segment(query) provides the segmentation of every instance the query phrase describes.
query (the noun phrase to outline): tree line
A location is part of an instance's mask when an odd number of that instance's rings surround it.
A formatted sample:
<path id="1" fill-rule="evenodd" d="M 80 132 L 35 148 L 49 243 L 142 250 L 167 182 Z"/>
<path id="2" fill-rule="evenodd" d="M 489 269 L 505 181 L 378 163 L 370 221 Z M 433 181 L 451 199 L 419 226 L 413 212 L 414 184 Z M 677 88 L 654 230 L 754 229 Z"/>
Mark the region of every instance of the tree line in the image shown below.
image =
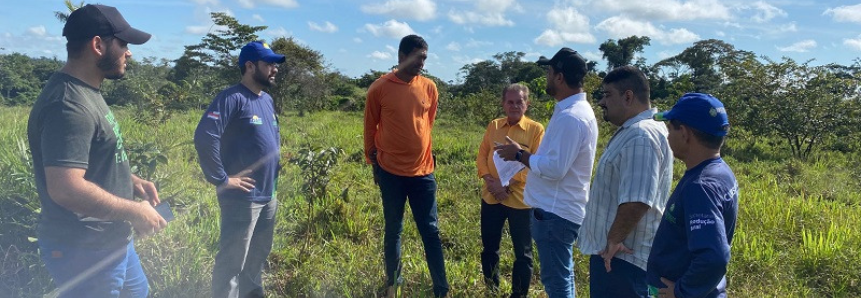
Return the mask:
<path id="1" fill-rule="evenodd" d="M 711 39 L 698 41 L 675 56 L 650 64 L 640 55 L 651 42 L 648 36 L 632 36 L 616 40 L 609 39 L 598 46 L 607 67 L 601 67 L 598 61 L 588 61 L 589 73 L 586 79 L 586 89 L 595 103 L 601 97 L 600 82 L 607 71 L 623 65 L 635 65 L 645 72 L 650 82 L 651 96 L 656 106 L 667 109 L 685 92 L 712 93 L 726 103 L 735 132 L 742 137 L 770 136 L 781 140 L 794 156 L 807 159 L 819 146 L 828 145 L 832 149 L 847 151 L 859 150 L 859 121 L 861 114 L 861 58 L 850 65 L 831 64 L 816 66 L 810 61 L 798 62 L 788 58 L 775 60 L 738 49 L 723 40 Z M 247 25 L 224 13 L 210 13 L 216 29 L 202 38 L 200 43 L 186 46 L 183 55 L 175 60 L 148 58 L 130 61 L 125 79 L 105 82 L 101 90 L 108 104 L 134 107 L 137 121 L 159 123 L 175 111 L 205 107 L 217 92 L 239 80 L 237 62 L 239 49 L 248 42 L 262 39 L 257 34 L 268 27 Z M 523 52 L 512 51 L 499 53 L 486 60 L 465 65 L 460 68 L 457 82 L 445 81 L 425 72 L 439 87 L 441 116 L 482 126 L 501 113 L 498 104 L 502 87 L 511 83 L 524 83 L 532 90 L 530 116 L 539 120 L 547 120 L 553 108 L 553 99 L 544 93 L 545 70 L 531 61 L 527 61 Z M 376 79 L 390 70 L 370 70 L 356 79 L 332 69 L 321 53 L 288 37 L 279 37 L 269 42 L 272 49 L 289 57 L 281 69 L 276 86 L 270 90 L 278 112 L 295 111 L 300 114 L 325 110 L 360 111 L 364 109 L 365 90 Z M 63 61 L 53 58 L 36 58 L 14 53 L 0 56 L 0 105 L 32 105 L 51 74 L 62 66 Z M 58 12 L 57 17 L 62 21 L 65 14 Z"/>

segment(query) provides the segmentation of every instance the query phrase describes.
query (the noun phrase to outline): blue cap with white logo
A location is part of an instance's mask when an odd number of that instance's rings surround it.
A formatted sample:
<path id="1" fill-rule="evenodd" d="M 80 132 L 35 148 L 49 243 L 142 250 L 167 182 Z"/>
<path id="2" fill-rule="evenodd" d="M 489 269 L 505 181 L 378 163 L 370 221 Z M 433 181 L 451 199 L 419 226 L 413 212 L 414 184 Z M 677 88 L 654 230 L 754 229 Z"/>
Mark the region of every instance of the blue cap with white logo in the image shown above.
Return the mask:
<path id="1" fill-rule="evenodd" d="M 270 63 L 283 63 L 286 59 L 284 55 L 277 54 L 272 50 L 270 48 L 268 44 L 260 41 L 253 41 L 242 47 L 239 57 L 239 65 L 242 66 L 248 61 L 255 62 L 261 60 Z"/>
<path id="2" fill-rule="evenodd" d="M 697 93 L 687 93 L 681 97 L 671 110 L 655 114 L 654 119 L 660 121 L 677 120 L 686 125 L 703 132 L 709 134 L 716 136 L 725 136 L 729 129 L 729 122 L 725 107 L 718 99 L 709 94 Z"/>

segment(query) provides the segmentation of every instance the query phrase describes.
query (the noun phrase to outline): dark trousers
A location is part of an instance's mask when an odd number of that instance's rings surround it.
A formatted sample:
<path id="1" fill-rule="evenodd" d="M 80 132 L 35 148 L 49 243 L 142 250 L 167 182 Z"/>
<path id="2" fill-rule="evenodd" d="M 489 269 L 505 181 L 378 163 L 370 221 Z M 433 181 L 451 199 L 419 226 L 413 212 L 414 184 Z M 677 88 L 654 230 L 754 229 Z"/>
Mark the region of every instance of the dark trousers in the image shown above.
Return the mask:
<path id="1" fill-rule="evenodd" d="M 425 176 L 409 177 L 398 176 L 387 172 L 377 167 L 384 212 L 385 224 L 384 251 L 387 280 L 389 286 L 402 283 L 401 248 L 401 238 L 405 205 L 408 199 L 414 220 L 424 245 L 427 265 L 432 278 L 434 295 L 439 297 L 446 296 L 449 290 L 449 285 L 447 281 L 442 247 L 437 222 L 438 218 L 437 214 L 436 193 L 437 185 L 433 174 Z"/>
<path id="2" fill-rule="evenodd" d="M 600 298 L 604 297 L 613 298 L 648 298 L 648 286 L 646 280 L 646 272 L 642 269 L 632 264 L 618 258 L 611 259 L 611 272 L 606 272 L 604 260 L 600 255 L 591 255 L 590 260 L 590 297 L 595 298 Z"/>
<path id="3" fill-rule="evenodd" d="M 531 209 L 516 209 L 500 204 L 488 204 L 482 200 L 481 204 L 481 233 L 483 248 L 481 256 L 482 269 L 486 284 L 493 289 L 499 288 L 499 253 L 504 223 L 507 219 L 509 223 L 509 230 L 514 250 L 515 258 L 512 271 L 512 288 L 511 297 L 523 297 L 527 296 L 533 270 L 531 226 L 530 225 Z"/>

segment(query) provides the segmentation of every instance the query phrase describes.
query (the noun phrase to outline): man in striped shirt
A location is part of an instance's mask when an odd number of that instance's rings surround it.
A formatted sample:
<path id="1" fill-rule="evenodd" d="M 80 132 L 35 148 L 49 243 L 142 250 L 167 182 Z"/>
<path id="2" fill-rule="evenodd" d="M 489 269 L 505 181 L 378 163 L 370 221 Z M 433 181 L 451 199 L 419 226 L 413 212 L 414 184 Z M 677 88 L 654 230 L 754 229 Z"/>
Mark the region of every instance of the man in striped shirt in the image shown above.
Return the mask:
<path id="1" fill-rule="evenodd" d="M 649 96 L 649 82 L 640 70 L 632 66 L 624 66 L 612 70 L 603 80 L 603 98 L 597 103 L 603 110 L 603 119 L 619 127 L 607 145 L 598 163 L 590 192 L 590 199 L 586 206 L 586 214 L 578 244 L 582 253 L 590 255 L 590 296 L 594 298 L 607 297 L 647 297 L 648 293 L 645 270 L 652 243 L 666 203 L 671 185 L 673 157 L 667 138 L 667 129 L 665 125 L 652 119 L 657 110 L 651 108 Z"/>

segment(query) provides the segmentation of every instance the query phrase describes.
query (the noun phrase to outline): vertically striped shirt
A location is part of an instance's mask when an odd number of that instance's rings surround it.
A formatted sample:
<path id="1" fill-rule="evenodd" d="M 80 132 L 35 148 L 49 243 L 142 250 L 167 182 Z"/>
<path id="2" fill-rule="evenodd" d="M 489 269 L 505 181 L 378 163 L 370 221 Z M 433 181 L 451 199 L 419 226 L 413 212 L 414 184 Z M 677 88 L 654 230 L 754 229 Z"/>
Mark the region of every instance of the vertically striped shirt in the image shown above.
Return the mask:
<path id="1" fill-rule="evenodd" d="M 590 199 L 586 207 L 586 217 L 580 231 L 578 246 L 581 252 L 588 255 L 596 255 L 606 246 L 607 236 L 616 217 L 618 206 L 624 203 L 637 202 L 646 204 L 651 207 L 638 223 L 636 227 L 623 241 L 624 245 L 633 250 L 633 254 L 619 253 L 615 256 L 645 270 L 654 237 L 668 199 L 672 180 L 673 155 L 667 140 L 667 129 L 664 123 L 651 120 L 657 109 L 651 109 L 643 112 L 625 122 L 616 132 L 609 142 L 599 160 L 590 191 Z"/>

